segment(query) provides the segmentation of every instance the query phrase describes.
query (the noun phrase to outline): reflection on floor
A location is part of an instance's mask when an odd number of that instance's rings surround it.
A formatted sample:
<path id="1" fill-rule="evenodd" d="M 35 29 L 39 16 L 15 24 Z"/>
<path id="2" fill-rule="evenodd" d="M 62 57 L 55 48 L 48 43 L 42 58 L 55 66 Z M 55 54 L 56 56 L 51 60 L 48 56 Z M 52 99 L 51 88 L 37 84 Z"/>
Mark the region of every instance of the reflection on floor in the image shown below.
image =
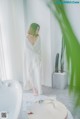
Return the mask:
<path id="1" fill-rule="evenodd" d="M 80 119 L 80 109 L 75 110 L 77 111 L 76 114 L 74 113 L 73 108 L 73 96 L 69 96 L 68 91 L 68 89 L 61 90 L 57 89 L 53 89 L 48 87 L 43 86 L 43 94 L 47 96 L 56 96 L 57 100 L 58 100 L 64 104 L 65 104 L 66 107 L 70 110 L 73 115 L 74 119 Z M 27 91 L 24 92 L 25 93 L 27 93 Z M 28 91 L 29 92 L 30 92 L 32 91 Z"/>

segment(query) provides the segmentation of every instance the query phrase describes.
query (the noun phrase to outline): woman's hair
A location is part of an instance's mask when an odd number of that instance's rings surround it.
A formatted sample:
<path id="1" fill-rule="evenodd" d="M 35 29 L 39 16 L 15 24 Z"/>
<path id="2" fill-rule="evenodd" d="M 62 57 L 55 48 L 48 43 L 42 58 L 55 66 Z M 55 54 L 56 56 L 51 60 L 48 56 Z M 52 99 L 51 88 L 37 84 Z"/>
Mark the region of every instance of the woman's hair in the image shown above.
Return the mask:
<path id="1" fill-rule="evenodd" d="M 38 33 L 37 35 L 36 31 L 38 27 L 40 30 L 40 26 L 36 23 L 32 23 L 30 26 L 28 33 L 29 34 L 34 36 L 38 36 Z"/>

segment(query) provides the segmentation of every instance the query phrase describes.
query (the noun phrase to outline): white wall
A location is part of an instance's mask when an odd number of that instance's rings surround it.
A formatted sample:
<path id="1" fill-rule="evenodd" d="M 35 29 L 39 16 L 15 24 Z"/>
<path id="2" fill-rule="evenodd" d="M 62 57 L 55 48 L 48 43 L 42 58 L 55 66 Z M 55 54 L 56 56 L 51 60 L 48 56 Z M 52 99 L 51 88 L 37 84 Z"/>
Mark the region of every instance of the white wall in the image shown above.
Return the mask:
<path id="1" fill-rule="evenodd" d="M 52 74 L 55 70 L 55 61 L 56 55 L 58 52 L 60 56 L 61 54 L 61 50 L 62 36 L 61 29 L 60 28 L 57 20 L 51 12 L 51 52 L 52 56 L 51 54 L 52 58 L 51 57 L 52 61 Z"/>
<path id="2" fill-rule="evenodd" d="M 24 30 L 24 17 L 23 13 L 24 15 L 23 8 L 23 1 L 21 0 L 1 0 L 0 3 L 1 7 L 0 5 L 1 16 L 0 14 L 1 22 L 0 20 L 1 24 L 2 37 L 4 50 L 5 62 L 6 71 L 7 77 L 5 78 L 10 79 L 16 79 L 20 81 L 23 79 L 23 41 L 25 37 Z"/>
<path id="3" fill-rule="evenodd" d="M 40 33 L 42 48 L 42 53 L 43 69 L 43 75 L 44 73 L 43 80 L 43 84 L 46 85 L 51 86 L 51 46 L 50 31 L 50 12 L 46 5 L 45 5 L 43 1 L 39 0 L 24 0 L 24 4 L 25 8 L 24 7 L 25 13 L 25 25 L 26 33 L 28 29 L 30 24 L 34 22 L 38 23 L 40 25 L 41 29 L 40 28 Z"/>
<path id="4" fill-rule="evenodd" d="M 79 40 L 80 42 L 80 4 L 72 4 L 70 5 L 65 5 L 67 15 L 70 22 L 75 33 L 75 34 Z"/>

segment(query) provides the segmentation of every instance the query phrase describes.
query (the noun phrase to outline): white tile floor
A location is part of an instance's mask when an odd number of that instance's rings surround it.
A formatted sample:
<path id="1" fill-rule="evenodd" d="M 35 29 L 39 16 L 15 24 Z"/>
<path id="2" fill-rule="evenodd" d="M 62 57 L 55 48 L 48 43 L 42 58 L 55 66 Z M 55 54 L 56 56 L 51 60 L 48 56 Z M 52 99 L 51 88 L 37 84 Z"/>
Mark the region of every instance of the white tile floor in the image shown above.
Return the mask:
<path id="1" fill-rule="evenodd" d="M 48 87 L 44 87 L 43 85 L 43 94 L 47 96 L 56 96 L 57 100 L 58 100 L 64 104 L 65 104 L 68 109 L 70 110 L 73 115 L 74 119 L 80 119 L 80 109 L 77 109 L 76 115 L 73 111 L 73 97 L 71 96 L 69 96 L 68 91 L 68 89 L 61 90 L 57 89 L 53 89 Z M 26 93 L 29 93 L 26 91 L 25 90 L 24 95 L 26 95 Z M 30 92 L 32 91 L 28 91 Z M 21 117 L 20 119 L 22 119 Z M 25 119 L 25 116 L 24 118 Z M 26 118 L 27 119 L 27 116 Z"/>

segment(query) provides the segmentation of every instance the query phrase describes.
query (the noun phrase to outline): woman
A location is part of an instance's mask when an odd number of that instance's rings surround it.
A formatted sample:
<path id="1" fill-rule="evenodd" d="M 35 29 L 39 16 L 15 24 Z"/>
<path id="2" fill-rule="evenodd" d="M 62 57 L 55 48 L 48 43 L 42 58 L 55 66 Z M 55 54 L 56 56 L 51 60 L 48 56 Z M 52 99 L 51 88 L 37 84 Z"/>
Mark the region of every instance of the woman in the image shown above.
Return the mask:
<path id="1" fill-rule="evenodd" d="M 26 63 L 27 75 L 27 79 L 29 82 L 32 88 L 34 95 L 38 95 L 42 93 L 41 90 L 41 47 L 39 35 L 40 26 L 38 24 L 34 23 L 33 22 L 30 26 L 27 36 L 26 45 L 26 52 L 27 60 L 26 58 L 27 64 Z"/>

